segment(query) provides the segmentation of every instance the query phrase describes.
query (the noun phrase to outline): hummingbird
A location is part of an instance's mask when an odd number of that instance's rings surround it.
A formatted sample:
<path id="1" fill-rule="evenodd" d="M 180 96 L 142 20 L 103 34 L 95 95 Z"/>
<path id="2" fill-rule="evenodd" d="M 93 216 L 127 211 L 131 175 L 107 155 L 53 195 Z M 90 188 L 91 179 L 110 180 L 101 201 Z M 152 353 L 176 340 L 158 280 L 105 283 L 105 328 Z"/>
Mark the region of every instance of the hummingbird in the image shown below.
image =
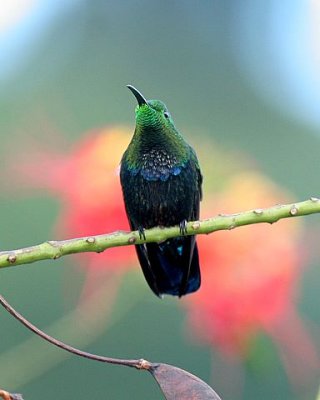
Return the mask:
<path id="1" fill-rule="evenodd" d="M 165 293 L 178 297 L 197 291 L 201 284 L 198 250 L 194 234 L 186 237 L 187 229 L 187 221 L 199 219 L 200 202 L 202 198 L 202 176 L 196 154 L 192 147 L 186 142 L 175 126 L 172 118 L 165 104 L 159 100 L 147 100 L 133 85 L 127 85 L 128 89 L 132 92 L 138 103 L 135 109 L 135 129 L 132 139 L 122 157 L 120 171 L 120 178 L 127 217 L 132 230 L 138 230 L 141 238 L 145 237 L 144 230 L 157 226 L 164 227 L 179 225 L 181 236 L 156 243 L 139 244 L 135 246 L 139 261 L 146 280 L 153 292 L 161 298 Z"/>

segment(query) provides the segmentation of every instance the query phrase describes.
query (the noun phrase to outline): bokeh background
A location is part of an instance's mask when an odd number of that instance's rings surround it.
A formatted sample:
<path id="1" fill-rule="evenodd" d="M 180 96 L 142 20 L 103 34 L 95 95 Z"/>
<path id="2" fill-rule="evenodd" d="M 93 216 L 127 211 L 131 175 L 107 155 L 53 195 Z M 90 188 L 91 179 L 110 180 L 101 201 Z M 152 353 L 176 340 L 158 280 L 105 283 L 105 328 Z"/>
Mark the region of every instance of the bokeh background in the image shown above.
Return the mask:
<path id="1" fill-rule="evenodd" d="M 140 89 L 147 98 L 159 98 L 167 104 L 179 129 L 198 152 L 204 175 L 203 217 L 300 200 L 319 195 L 320 107 L 320 4 L 317 0 L 253 1 L 170 1 L 2 0 L 0 22 L 0 185 L 0 249 L 18 248 L 49 240 L 128 229 L 122 203 L 118 173 L 119 161 L 133 131 L 135 99 L 124 86 L 129 83 Z M 319 216 L 280 222 L 273 226 L 253 226 L 198 238 L 204 283 L 198 293 L 181 300 L 173 298 L 157 299 L 146 285 L 132 248 L 114 250 L 98 255 L 69 256 L 62 259 L 2 270 L 0 291 L 20 312 L 45 331 L 68 343 L 95 353 L 122 358 L 142 358 L 170 363 L 188 370 L 211 384 L 223 399 L 316 399 L 320 380 L 320 321 Z M 54 398 L 162 399 L 160 391 L 150 375 L 121 367 L 101 364 L 71 356 L 45 343 L 30 333 L 3 310 L 0 314 L 0 387 L 13 392 L 23 392 L 25 399 Z"/>

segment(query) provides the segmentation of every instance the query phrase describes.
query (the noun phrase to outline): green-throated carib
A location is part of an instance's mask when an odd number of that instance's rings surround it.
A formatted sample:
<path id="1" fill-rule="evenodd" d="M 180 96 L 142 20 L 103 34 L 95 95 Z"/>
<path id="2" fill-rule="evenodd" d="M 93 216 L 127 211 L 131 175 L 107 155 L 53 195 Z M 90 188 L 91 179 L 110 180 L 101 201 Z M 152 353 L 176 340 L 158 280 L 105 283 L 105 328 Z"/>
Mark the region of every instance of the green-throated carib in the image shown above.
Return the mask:
<path id="1" fill-rule="evenodd" d="M 140 235 L 144 235 L 144 230 L 157 226 L 167 227 L 180 224 L 181 237 L 169 239 L 159 243 L 150 243 L 135 246 L 144 275 L 150 287 L 156 295 L 168 294 L 180 296 L 196 291 L 200 286 L 200 274 L 198 253 L 195 236 L 184 236 L 186 228 L 186 221 L 199 219 L 199 205 L 202 195 L 201 187 L 202 183 L 202 177 L 196 154 L 175 127 L 172 118 L 165 105 L 159 100 L 146 100 L 142 94 L 132 86 L 127 85 L 138 101 L 135 112 L 136 116 L 136 125 L 134 134 L 130 143 L 121 160 L 120 176 L 126 210 L 130 225 L 132 230 L 139 230 Z"/>

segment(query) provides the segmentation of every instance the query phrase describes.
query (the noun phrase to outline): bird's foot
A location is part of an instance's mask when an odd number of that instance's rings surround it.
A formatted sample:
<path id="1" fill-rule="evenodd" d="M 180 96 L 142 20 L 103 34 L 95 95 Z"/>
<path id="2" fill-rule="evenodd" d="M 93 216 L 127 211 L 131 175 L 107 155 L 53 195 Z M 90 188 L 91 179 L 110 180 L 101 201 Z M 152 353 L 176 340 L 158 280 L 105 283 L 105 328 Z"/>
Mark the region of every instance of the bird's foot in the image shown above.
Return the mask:
<path id="1" fill-rule="evenodd" d="M 187 220 L 182 220 L 184 221 L 181 221 L 179 225 L 180 233 L 183 236 L 187 234 Z"/>
<path id="2" fill-rule="evenodd" d="M 141 226 L 139 226 L 138 229 L 139 234 L 139 238 L 142 240 L 146 240 L 145 231 L 145 229 Z"/>

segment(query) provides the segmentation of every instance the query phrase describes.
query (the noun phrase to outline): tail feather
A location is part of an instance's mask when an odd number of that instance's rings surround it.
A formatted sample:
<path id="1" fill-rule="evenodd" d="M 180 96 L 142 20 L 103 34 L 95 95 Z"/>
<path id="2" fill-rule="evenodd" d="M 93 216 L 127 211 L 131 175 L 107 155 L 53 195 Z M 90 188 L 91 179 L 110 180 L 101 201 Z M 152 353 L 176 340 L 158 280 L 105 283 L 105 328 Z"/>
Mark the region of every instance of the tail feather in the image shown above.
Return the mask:
<path id="1" fill-rule="evenodd" d="M 160 244 L 152 243 L 136 246 L 138 257 L 145 277 L 150 287 L 156 295 L 168 294 L 180 296 L 196 291 L 200 286 L 200 273 L 198 253 L 197 247 L 195 241 L 195 237 L 191 236 L 170 239 Z"/>

